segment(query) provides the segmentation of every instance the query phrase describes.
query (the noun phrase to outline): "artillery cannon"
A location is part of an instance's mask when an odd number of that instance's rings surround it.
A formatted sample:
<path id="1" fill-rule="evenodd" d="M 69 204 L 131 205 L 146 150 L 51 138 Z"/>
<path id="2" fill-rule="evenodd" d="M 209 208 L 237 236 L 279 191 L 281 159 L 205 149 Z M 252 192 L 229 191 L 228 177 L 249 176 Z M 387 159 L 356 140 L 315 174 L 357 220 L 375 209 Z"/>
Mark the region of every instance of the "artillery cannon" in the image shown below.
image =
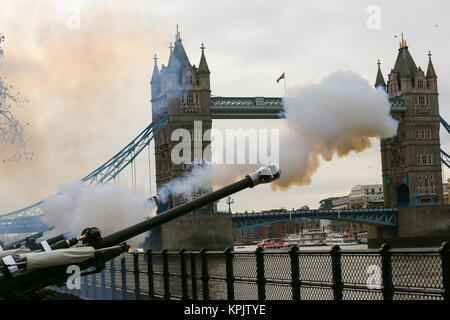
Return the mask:
<path id="1" fill-rule="evenodd" d="M 3 245 L 2 243 L 2 250 L 8 250 L 17 249 L 24 245 L 28 242 L 32 242 L 32 240 L 36 241 L 35 240 L 43 236 L 43 232 L 40 232 L 33 234 L 22 239 L 14 241 L 14 242 Z"/>
<path id="2" fill-rule="evenodd" d="M 8 244 L 1 247 L 4 251 L 17 249 L 22 248 L 26 248 L 32 251 L 45 249 L 44 246 L 53 244 L 66 238 L 64 234 L 60 234 L 56 236 L 37 242 L 37 240 L 43 236 L 43 232 L 39 232 Z"/>
<path id="3" fill-rule="evenodd" d="M 136 236 L 211 203 L 245 189 L 250 188 L 262 183 L 268 183 L 279 178 L 280 171 L 277 165 L 268 165 L 247 176 L 243 179 L 191 201 L 173 208 L 151 218 L 106 236 L 102 237 L 100 230 L 94 226 L 84 229 L 79 237 L 61 240 L 54 243 L 45 251 L 38 251 L 22 253 L 17 253 L 5 256 L 3 251 L 0 275 L 0 299 L 37 299 L 42 298 L 42 289 L 52 285 L 60 286 L 64 285 L 70 275 L 67 271 L 69 266 L 78 266 L 81 272 L 80 276 L 101 272 L 105 267 L 106 262 L 128 251 L 129 247 L 126 241 Z"/>

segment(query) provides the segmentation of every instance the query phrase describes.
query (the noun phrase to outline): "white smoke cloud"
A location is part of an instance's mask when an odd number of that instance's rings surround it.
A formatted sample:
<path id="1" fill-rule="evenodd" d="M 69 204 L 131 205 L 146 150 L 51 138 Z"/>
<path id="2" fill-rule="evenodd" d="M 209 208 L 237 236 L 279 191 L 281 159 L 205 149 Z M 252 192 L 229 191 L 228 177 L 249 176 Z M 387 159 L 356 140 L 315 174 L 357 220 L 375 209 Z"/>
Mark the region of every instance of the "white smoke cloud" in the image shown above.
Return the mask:
<path id="1" fill-rule="evenodd" d="M 47 225 L 56 227 L 51 233 L 61 233 L 71 231 L 75 232 L 79 235 L 84 228 L 89 227 L 98 227 L 104 236 L 143 221 L 148 212 L 149 208 L 145 196 L 123 187 L 115 184 L 85 186 L 81 181 L 74 181 L 74 182 L 62 184 L 59 188 L 60 193 L 45 200 L 42 206 L 44 214 L 42 221 Z M 136 246 L 143 241 L 145 235 L 141 235 L 128 242 L 131 246 Z"/>
<path id="2" fill-rule="evenodd" d="M 281 160 L 280 165 L 283 173 L 280 179 L 273 184 L 274 188 L 286 189 L 293 185 L 301 186 L 311 183 L 311 177 L 317 170 L 320 164 L 320 159 L 331 161 L 334 155 L 340 157 L 345 156 L 352 152 L 360 152 L 371 147 L 371 138 L 387 138 L 396 135 L 398 122 L 390 116 L 390 106 L 386 92 L 381 89 L 374 89 L 370 83 L 357 74 L 349 71 L 340 71 L 334 73 L 315 84 L 299 86 L 289 89 L 284 100 L 285 101 L 286 129 L 280 141 Z"/>
<path id="3" fill-rule="evenodd" d="M 366 80 L 357 74 L 350 71 L 340 71 L 332 74 L 317 83 L 299 86 L 289 89 L 284 99 L 286 119 L 280 121 L 280 138 L 279 143 L 281 178 L 270 185 L 275 190 L 284 190 L 294 186 L 310 185 L 313 174 L 318 170 L 321 160 L 331 161 L 335 155 L 342 157 L 348 155 L 351 151 L 358 153 L 371 147 L 371 138 L 387 138 L 396 135 L 398 122 L 390 116 L 390 106 L 386 92 L 381 89 L 376 89 Z M 164 185 L 160 190 L 161 201 L 165 201 L 171 190 L 174 195 L 189 194 L 193 188 L 208 184 L 206 179 L 211 179 L 211 170 L 199 167 L 191 172 Z M 221 186 L 232 182 L 264 164 L 260 163 L 256 165 L 213 165 L 213 171 L 214 185 Z M 221 144 L 226 148 L 226 143 Z M 270 149 L 267 154 L 271 154 Z"/>
<path id="4" fill-rule="evenodd" d="M 162 186 L 158 191 L 158 197 L 162 203 L 167 202 L 170 195 L 177 196 L 184 195 L 188 195 L 192 194 L 193 189 L 198 188 L 203 188 L 207 186 L 211 185 L 211 181 L 213 177 L 211 170 L 211 166 L 194 167 L 191 171 L 186 173 L 182 176 L 178 178 L 173 179 L 167 183 Z"/>

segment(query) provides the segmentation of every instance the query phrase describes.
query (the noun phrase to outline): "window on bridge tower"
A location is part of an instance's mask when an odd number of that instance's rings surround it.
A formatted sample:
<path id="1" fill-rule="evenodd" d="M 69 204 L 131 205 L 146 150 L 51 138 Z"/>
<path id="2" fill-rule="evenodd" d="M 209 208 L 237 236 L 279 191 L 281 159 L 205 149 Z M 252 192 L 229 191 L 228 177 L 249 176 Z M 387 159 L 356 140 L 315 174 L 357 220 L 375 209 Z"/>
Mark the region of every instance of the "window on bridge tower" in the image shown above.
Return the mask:
<path id="1" fill-rule="evenodd" d="M 418 88 L 423 88 L 423 80 L 418 80 Z"/>
<path id="2" fill-rule="evenodd" d="M 418 99 L 418 104 L 420 105 L 424 105 L 425 103 L 425 96 L 419 96 Z"/>

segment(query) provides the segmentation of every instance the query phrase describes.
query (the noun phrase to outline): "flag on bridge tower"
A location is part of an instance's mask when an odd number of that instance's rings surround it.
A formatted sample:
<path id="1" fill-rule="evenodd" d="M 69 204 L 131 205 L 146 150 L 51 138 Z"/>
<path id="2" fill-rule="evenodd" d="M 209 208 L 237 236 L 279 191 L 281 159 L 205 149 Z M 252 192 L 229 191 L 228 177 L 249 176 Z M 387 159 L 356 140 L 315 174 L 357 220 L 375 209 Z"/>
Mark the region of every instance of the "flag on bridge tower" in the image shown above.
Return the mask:
<path id="1" fill-rule="evenodd" d="M 286 83 L 285 72 L 283 72 L 280 77 L 275 81 L 277 82 L 278 84 L 280 80 L 284 79 L 285 94 L 286 92 Z"/>
<path id="2" fill-rule="evenodd" d="M 283 73 L 276 81 L 278 84 L 280 80 L 285 78 L 285 74 L 283 71 Z"/>

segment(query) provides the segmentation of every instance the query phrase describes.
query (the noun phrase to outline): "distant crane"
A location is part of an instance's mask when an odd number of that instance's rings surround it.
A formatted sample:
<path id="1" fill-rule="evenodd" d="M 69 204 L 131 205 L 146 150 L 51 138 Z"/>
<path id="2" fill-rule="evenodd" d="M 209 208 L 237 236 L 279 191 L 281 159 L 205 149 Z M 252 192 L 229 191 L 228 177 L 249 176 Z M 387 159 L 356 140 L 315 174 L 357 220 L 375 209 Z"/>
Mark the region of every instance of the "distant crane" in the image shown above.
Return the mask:
<path id="1" fill-rule="evenodd" d="M 226 204 L 228 204 L 228 213 L 231 214 L 232 214 L 231 208 L 231 204 L 235 203 L 234 202 L 234 200 L 230 197 L 228 197 L 226 201 Z"/>

